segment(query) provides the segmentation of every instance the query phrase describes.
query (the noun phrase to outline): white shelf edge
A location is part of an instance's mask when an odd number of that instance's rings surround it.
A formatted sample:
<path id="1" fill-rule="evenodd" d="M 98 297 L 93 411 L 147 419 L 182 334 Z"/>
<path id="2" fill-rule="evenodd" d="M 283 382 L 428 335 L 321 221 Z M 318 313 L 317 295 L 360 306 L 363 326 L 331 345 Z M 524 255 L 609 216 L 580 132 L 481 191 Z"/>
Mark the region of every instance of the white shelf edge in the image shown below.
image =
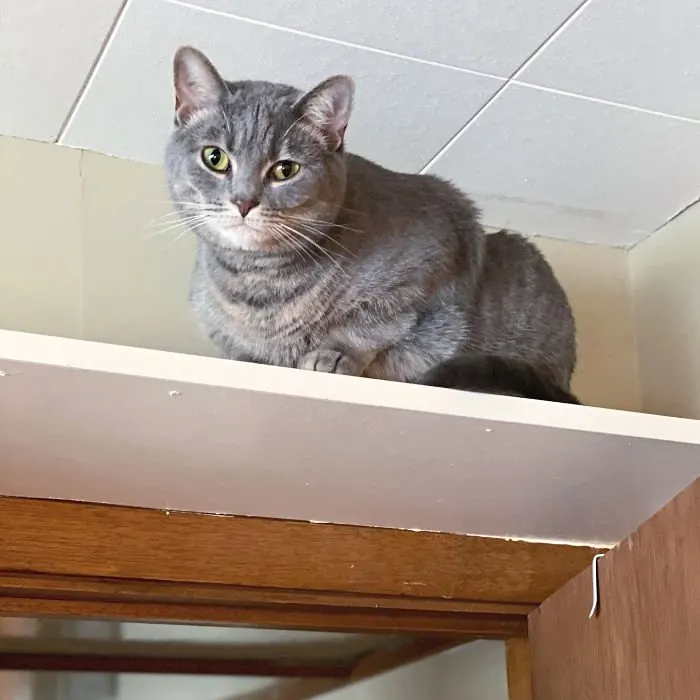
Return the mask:
<path id="1" fill-rule="evenodd" d="M 0 495 L 119 504 L 136 507 L 487 536 L 518 540 L 604 545 L 617 544 L 696 478 L 700 478 L 700 421 L 384 382 L 0 330 L 0 408 Z"/>
<path id="2" fill-rule="evenodd" d="M 700 445 L 700 421 L 587 406 L 570 405 L 341 376 L 148 349 L 5 330 L 0 330 L 0 373 L 3 360 L 155 379 L 172 382 L 174 391 L 186 384 L 218 387 L 337 402 L 509 423 L 659 440 Z"/>

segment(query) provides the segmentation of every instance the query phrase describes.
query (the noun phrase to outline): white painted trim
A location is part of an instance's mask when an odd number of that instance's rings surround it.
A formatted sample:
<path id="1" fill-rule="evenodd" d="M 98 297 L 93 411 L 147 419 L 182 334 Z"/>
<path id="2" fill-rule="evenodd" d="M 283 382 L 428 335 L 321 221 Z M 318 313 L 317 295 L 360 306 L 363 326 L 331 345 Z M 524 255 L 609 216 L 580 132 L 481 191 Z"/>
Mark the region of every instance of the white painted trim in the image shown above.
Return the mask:
<path id="1" fill-rule="evenodd" d="M 139 506 L 544 540 L 613 544 L 624 537 L 700 474 L 700 421 L 565 405 L 336 376 L 0 330 L 0 490 L 1 494 L 108 502 Z"/>

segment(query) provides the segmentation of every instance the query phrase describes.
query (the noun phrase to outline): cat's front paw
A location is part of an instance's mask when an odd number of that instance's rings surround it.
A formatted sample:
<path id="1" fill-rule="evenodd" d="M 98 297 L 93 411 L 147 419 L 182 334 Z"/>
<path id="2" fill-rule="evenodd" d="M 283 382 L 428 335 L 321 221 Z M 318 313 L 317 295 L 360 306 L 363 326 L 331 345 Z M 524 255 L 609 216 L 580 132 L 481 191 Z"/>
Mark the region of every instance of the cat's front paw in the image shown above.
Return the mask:
<path id="1" fill-rule="evenodd" d="M 331 373 L 346 375 L 359 375 L 357 363 L 348 355 L 341 351 L 330 348 L 321 348 L 321 349 L 308 353 L 301 358 L 297 366 L 301 369 L 312 371 Z"/>

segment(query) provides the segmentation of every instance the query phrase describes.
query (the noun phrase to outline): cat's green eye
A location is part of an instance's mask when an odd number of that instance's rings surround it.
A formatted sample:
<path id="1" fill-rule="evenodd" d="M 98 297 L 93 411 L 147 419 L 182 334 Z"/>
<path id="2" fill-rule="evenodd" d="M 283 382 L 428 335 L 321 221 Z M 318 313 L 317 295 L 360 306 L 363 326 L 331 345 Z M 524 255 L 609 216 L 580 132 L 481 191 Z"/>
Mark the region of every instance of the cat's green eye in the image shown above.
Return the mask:
<path id="1" fill-rule="evenodd" d="M 271 176 L 274 180 L 281 181 L 288 180 L 297 175 L 301 168 L 300 164 L 294 161 L 288 160 L 282 160 L 273 165 L 270 171 Z"/>
<path id="2" fill-rule="evenodd" d="M 210 169 L 216 172 L 222 173 L 227 171 L 230 167 L 230 159 L 226 152 L 217 147 L 210 146 L 204 148 L 201 155 L 203 163 Z"/>

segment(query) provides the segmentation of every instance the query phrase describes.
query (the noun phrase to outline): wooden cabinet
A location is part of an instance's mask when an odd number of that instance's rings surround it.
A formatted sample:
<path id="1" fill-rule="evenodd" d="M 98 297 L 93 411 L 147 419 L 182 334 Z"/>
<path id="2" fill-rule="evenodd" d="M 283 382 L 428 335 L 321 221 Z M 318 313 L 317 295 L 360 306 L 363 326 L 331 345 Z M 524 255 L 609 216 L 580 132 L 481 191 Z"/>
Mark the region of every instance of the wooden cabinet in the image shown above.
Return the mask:
<path id="1" fill-rule="evenodd" d="M 700 480 L 696 482 L 600 560 L 598 566 L 599 612 L 589 620 L 587 612 L 591 602 L 593 578 L 584 572 L 551 596 L 529 616 L 529 623 L 534 699 L 544 700 L 609 698 L 619 700 L 675 700 L 700 698 L 700 527 Z"/>
<path id="2" fill-rule="evenodd" d="M 340 658 L 309 659 L 247 656 L 187 656 L 187 650 L 157 656 L 143 647 L 130 652 L 107 645 L 25 645 L 19 650 L 0 637 L 0 668 L 20 670 L 125 671 L 272 676 L 282 678 L 283 697 L 307 697 L 379 673 L 475 638 L 506 639 L 510 700 L 586 700 L 590 698 L 669 700 L 700 697 L 700 485 L 697 481 L 599 561 L 599 611 L 589 619 L 593 597 L 592 558 L 599 551 L 588 547 L 506 541 L 498 539 L 152 511 L 125 507 L 0 498 L 0 614 L 7 616 L 231 624 L 266 627 L 390 634 L 400 642 Z"/>

